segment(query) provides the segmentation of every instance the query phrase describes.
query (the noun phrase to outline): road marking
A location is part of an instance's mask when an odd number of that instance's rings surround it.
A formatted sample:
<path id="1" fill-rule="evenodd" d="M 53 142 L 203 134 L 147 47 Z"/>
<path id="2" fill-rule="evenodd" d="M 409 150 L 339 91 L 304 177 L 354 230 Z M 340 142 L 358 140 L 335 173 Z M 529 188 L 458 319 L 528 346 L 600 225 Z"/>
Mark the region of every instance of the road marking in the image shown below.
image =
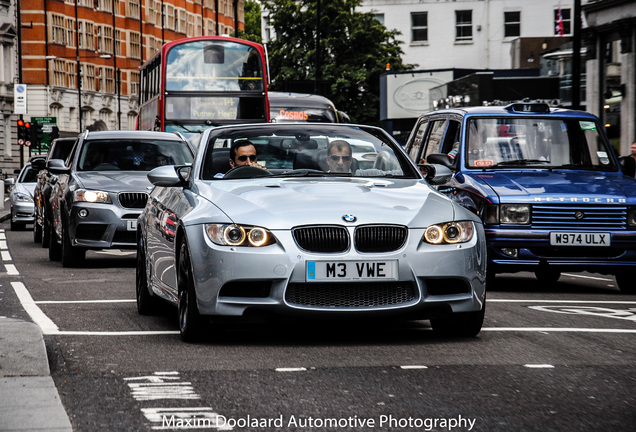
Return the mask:
<path id="1" fill-rule="evenodd" d="M 587 306 L 529 306 L 530 309 L 540 311 L 557 313 L 574 315 L 577 314 L 588 316 L 602 317 L 626 320 L 636 322 L 636 308 L 621 310 L 606 308 Z"/>
<path id="2" fill-rule="evenodd" d="M 72 336 L 141 336 L 164 335 L 178 335 L 181 333 L 175 330 L 171 331 L 170 330 L 160 331 L 62 331 L 58 330 L 46 332 L 43 328 L 43 333 L 47 335 Z"/>
<path id="3" fill-rule="evenodd" d="M 290 367 L 286 368 L 276 368 L 275 371 L 280 372 L 299 372 L 306 371 L 307 369 L 303 367 Z"/>
<path id="4" fill-rule="evenodd" d="M 590 279 L 595 280 L 608 281 L 612 282 L 615 280 L 612 278 L 608 278 L 587 276 L 581 275 L 563 273 L 562 276 L 566 276 L 575 278 Z"/>
<path id="5" fill-rule="evenodd" d="M 4 230 L 3 230 L 1 231 L 0 232 L 0 240 L 5 240 L 6 238 L 6 236 Z"/>
<path id="6" fill-rule="evenodd" d="M 554 365 L 548 364 L 525 364 L 524 367 L 531 368 L 550 368 L 554 368 Z"/>
<path id="7" fill-rule="evenodd" d="M 521 327 L 485 327 L 480 330 L 483 331 L 515 332 L 569 332 L 592 333 L 613 333 L 636 334 L 636 329 L 622 329 L 600 328 L 563 328 L 541 327 L 529 327 L 525 328 Z"/>
<path id="8" fill-rule="evenodd" d="M 19 275 L 19 273 L 15 265 L 11 264 L 5 264 L 6 273 L 9 275 L 16 276 L 14 275 Z"/>
<path id="9" fill-rule="evenodd" d="M 125 251 L 117 249 L 113 249 L 109 250 L 101 250 L 94 252 L 98 254 L 103 254 L 117 256 L 126 256 L 136 254 L 136 251 Z"/>
<path id="10" fill-rule="evenodd" d="M 116 299 L 114 300 L 85 300 L 63 301 L 65 300 L 55 301 L 51 300 L 47 301 L 36 301 L 33 303 L 40 304 L 85 304 L 116 303 L 127 303 L 136 302 L 136 299 Z"/>
<path id="11" fill-rule="evenodd" d="M 557 303 L 580 304 L 636 304 L 636 301 L 622 301 L 618 300 L 598 301 L 576 300 L 552 300 L 530 299 L 494 299 L 488 298 L 486 303 Z"/>
<path id="12" fill-rule="evenodd" d="M 8 248 L 6 240 L 0 240 L 0 249 L 7 250 L 5 249 L 9 249 Z"/>
<path id="13" fill-rule="evenodd" d="M 1 258 L 4 261 L 12 261 L 12 258 L 9 251 L 7 249 L 6 251 L 2 251 L 0 252 Z"/>
<path id="14" fill-rule="evenodd" d="M 35 303 L 25 285 L 21 282 L 10 282 L 17 296 L 25 310 L 36 324 L 40 326 L 44 334 L 54 334 L 59 331 L 57 325 L 47 316 L 43 312 Z"/>
<path id="15" fill-rule="evenodd" d="M 428 369 L 428 366 L 420 365 L 404 365 L 399 367 L 402 369 L 408 370 L 417 369 Z"/>

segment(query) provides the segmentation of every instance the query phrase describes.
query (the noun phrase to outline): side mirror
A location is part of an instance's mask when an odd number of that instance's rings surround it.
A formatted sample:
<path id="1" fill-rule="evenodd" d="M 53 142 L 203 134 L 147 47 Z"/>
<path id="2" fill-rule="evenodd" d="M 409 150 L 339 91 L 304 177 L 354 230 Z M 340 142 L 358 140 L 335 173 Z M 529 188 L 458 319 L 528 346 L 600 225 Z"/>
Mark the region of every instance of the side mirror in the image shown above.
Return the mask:
<path id="1" fill-rule="evenodd" d="M 436 164 L 418 164 L 418 167 L 425 173 L 425 177 L 428 182 L 435 185 L 445 184 L 450 180 L 453 174 L 450 168 L 442 165 Z"/>
<path id="2" fill-rule="evenodd" d="M 619 164 L 624 175 L 631 177 L 635 177 L 636 171 L 636 160 L 631 156 L 620 156 L 619 159 Z"/>
<path id="3" fill-rule="evenodd" d="M 7 187 L 13 186 L 15 183 L 15 178 L 11 177 L 10 178 L 6 178 L 4 181 L 4 185 Z"/>
<path id="4" fill-rule="evenodd" d="M 51 173 L 56 174 L 66 174 L 70 173 L 71 169 L 65 165 L 64 161 L 60 159 L 51 159 L 46 163 L 46 167 Z"/>
<path id="5" fill-rule="evenodd" d="M 452 158 L 446 154 L 437 153 L 439 154 L 429 154 L 425 160 L 430 164 L 438 164 L 446 167 L 451 170 L 455 170 L 456 158 Z"/>
<path id="6" fill-rule="evenodd" d="M 177 186 L 183 184 L 183 181 L 177 170 L 176 166 L 167 165 L 169 166 L 162 166 L 155 168 L 148 173 L 147 177 L 152 184 L 156 186 L 167 187 L 172 187 Z"/>

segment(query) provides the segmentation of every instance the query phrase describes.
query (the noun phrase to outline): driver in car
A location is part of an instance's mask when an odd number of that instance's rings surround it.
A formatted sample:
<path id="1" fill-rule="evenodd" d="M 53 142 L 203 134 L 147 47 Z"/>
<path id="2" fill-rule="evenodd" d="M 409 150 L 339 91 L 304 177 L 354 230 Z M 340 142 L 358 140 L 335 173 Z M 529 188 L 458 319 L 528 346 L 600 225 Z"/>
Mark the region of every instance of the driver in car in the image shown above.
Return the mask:
<path id="1" fill-rule="evenodd" d="M 242 166 L 251 166 L 263 169 L 266 169 L 257 162 L 258 156 L 256 148 L 250 140 L 240 140 L 233 143 L 230 149 L 230 158 L 229 160 L 231 168 Z"/>

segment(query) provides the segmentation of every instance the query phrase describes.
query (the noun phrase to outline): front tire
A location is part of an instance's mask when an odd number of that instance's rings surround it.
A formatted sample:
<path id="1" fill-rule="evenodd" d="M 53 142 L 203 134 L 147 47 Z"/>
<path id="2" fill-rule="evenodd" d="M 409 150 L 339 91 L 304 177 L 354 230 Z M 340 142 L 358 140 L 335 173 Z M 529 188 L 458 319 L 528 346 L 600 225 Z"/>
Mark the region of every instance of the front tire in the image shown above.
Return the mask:
<path id="1" fill-rule="evenodd" d="M 202 338 L 204 327 L 204 321 L 198 310 L 191 265 L 189 253 L 187 245 L 185 241 L 181 244 L 178 265 L 178 310 L 179 324 L 181 339 L 185 342 L 197 342 Z"/>
<path id="2" fill-rule="evenodd" d="M 33 230 L 33 239 L 34 243 L 38 243 L 42 242 L 43 236 L 43 232 L 42 227 L 38 224 L 37 220 L 34 221 Z"/>
<path id="3" fill-rule="evenodd" d="M 619 273 L 615 275 L 616 282 L 618 287 L 623 294 L 636 294 L 636 280 L 633 275 L 629 275 L 625 272 L 623 273 Z"/>
<path id="4" fill-rule="evenodd" d="M 140 315 L 151 315 L 155 313 L 157 308 L 157 299 L 151 295 L 149 291 L 145 253 L 141 244 L 141 240 L 140 240 L 137 247 L 136 284 L 136 296 L 137 310 Z"/>
<path id="5" fill-rule="evenodd" d="M 85 260 L 85 256 L 86 250 L 82 248 L 72 246 L 70 235 L 68 231 L 67 225 L 63 224 L 62 227 L 62 236 L 61 255 L 61 259 L 63 267 L 74 267 L 80 264 Z"/>
<path id="6" fill-rule="evenodd" d="M 453 314 L 449 317 L 443 318 L 431 319 L 431 325 L 435 333 L 440 336 L 449 337 L 475 337 L 480 333 L 484 320 L 486 304 L 485 301 L 480 311 L 459 313 Z"/>

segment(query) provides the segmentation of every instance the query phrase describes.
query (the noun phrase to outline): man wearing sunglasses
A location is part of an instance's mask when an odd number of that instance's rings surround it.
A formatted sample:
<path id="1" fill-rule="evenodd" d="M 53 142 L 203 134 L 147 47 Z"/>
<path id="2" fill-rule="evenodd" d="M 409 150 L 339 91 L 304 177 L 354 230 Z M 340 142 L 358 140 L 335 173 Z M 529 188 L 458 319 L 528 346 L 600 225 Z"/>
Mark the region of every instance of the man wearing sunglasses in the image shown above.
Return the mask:
<path id="1" fill-rule="evenodd" d="M 264 169 L 264 167 L 257 163 L 258 156 L 256 148 L 249 140 L 240 140 L 233 143 L 230 149 L 230 165 L 232 169 L 239 166 L 252 166 Z"/>
<path id="2" fill-rule="evenodd" d="M 351 172 L 352 158 L 352 149 L 350 144 L 343 140 L 335 140 L 329 143 L 326 161 L 329 168 L 329 172 L 338 173 L 347 173 Z"/>

